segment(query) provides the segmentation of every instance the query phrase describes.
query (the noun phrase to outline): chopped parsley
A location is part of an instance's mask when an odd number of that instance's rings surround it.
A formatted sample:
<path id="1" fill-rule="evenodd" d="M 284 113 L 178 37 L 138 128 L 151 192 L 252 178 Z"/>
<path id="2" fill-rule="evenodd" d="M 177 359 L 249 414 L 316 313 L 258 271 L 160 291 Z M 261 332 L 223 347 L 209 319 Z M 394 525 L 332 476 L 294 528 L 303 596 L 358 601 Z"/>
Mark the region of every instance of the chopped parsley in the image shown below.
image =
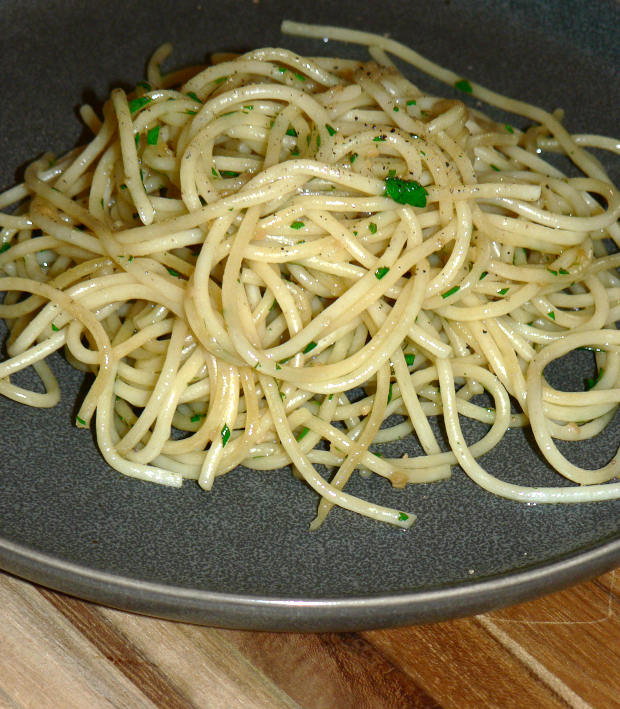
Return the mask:
<path id="1" fill-rule="evenodd" d="M 152 99 L 147 96 L 143 96 L 131 100 L 129 103 L 129 109 L 132 114 L 136 112 L 142 108 L 149 103 Z"/>
<path id="2" fill-rule="evenodd" d="M 294 74 L 295 78 L 296 78 L 301 81 L 306 81 L 306 77 L 304 76 L 300 73 L 296 73 Z"/>
<path id="3" fill-rule="evenodd" d="M 379 280 L 380 280 L 390 271 L 389 267 L 383 266 L 384 267 L 379 267 L 375 272 L 375 277 Z"/>
<path id="4" fill-rule="evenodd" d="M 408 354 L 405 354 L 405 361 L 407 365 L 408 366 L 412 366 L 414 363 L 415 358 L 415 354 L 410 353 L 406 353 Z"/>
<path id="5" fill-rule="evenodd" d="M 495 171 L 500 171 L 500 168 L 498 167 L 494 164 L 490 164 L 490 167 Z"/>
<path id="6" fill-rule="evenodd" d="M 178 272 L 174 269 L 170 267 L 166 267 L 167 270 L 170 275 L 174 277 L 179 278 L 181 277 L 180 273 Z"/>
<path id="7" fill-rule="evenodd" d="M 141 81 L 137 83 L 137 87 L 140 87 L 147 91 L 151 91 L 151 87 L 149 83 L 145 81 Z"/>
<path id="8" fill-rule="evenodd" d="M 382 142 L 386 140 L 386 135 L 380 135 L 373 138 L 374 143 L 375 142 Z"/>
<path id="9" fill-rule="evenodd" d="M 442 298 L 445 299 L 453 295 L 459 291 L 461 287 L 457 286 L 453 286 L 453 287 L 446 291 L 447 292 L 442 293 Z"/>
<path id="10" fill-rule="evenodd" d="M 299 441 L 309 432 L 309 428 L 308 427 L 304 427 L 296 438 L 297 441 Z"/>
<path id="11" fill-rule="evenodd" d="M 479 280 L 483 280 L 488 274 L 488 272 L 487 271 L 483 271 L 480 276 L 479 279 Z"/>
<path id="12" fill-rule="evenodd" d="M 569 271 L 563 268 L 560 268 L 559 270 L 559 274 L 564 275 L 569 275 Z"/>
<path id="13" fill-rule="evenodd" d="M 353 164 L 357 158 L 358 156 L 358 154 L 357 153 L 353 153 L 350 157 L 349 159 L 351 164 Z"/>
<path id="14" fill-rule="evenodd" d="M 231 434 L 230 430 L 227 424 L 225 424 L 221 431 L 221 435 L 222 445 L 224 448 L 230 438 Z"/>
<path id="15" fill-rule="evenodd" d="M 398 516 L 398 520 L 401 521 L 406 521 L 410 518 L 409 517 L 406 513 L 402 512 L 400 512 Z"/>
<path id="16" fill-rule="evenodd" d="M 400 204 L 407 204 L 417 207 L 426 207 L 427 190 L 421 184 L 414 180 L 406 180 L 394 177 L 388 177 L 385 181 L 385 190 L 384 195 L 390 198 Z"/>
<path id="17" fill-rule="evenodd" d="M 226 171 L 220 171 L 220 175 L 223 177 L 231 178 L 238 177 L 240 173 L 235 171 L 224 170 Z"/>
<path id="18" fill-rule="evenodd" d="M 59 328 L 53 323 L 51 323 L 51 328 L 54 332 L 58 332 L 59 330 Z"/>
<path id="19" fill-rule="evenodd" d="M 372 234 L 376 234 L 378 229 L 376 223 L 372 222 L 368 224 L 368 229 Z"/>
<path id="20" fill-rule="evenodd" d="M 461 79 L 456 81 L 454 85 L 456 89 L 465 93 L 473 94 L 473 90 L 471 85 L 469 81 L 465 79 Z"/>
<path id="21" fill-rule="evenodd" d="M 514 129 L 510 124 L 506 124 L 505 127 L 506 131 L 510 133 L 510 134 L 514 134 Z"/>
<path id="22" fill-rule="evenodd" d="M 205 414 L 198 414 L 198 413 L 191 416 L 190 421 L 194 423 L 196 423 L 200 421 L 200 419 L 205 417 L 207 415 Z"/>
<path id="23" fill-rule="evenodd" d="M 292 136 L 293 137 L 297 137 L 298 133 L 297 132 L 294 128 L 291 127 L 286 130 L 286 135 Z"/>
<path id="24" fill-rule="evenodd" d="M 398 106 L 394 106 L 393 108 L 393 112 L 399 112 L 399 108 Z"/>
<path id="25" fill-rule="evenodd" d="M 416 105 L 417 103 L 418 102 L 414 99 L 411 99 L 406 102 L 406 105 L 410 106 L 411 105 Z"/>
<path id="26" fill-rule="evenodd" d="M 187 109 L 185 112 L 186 114 L 191 115 L 196 115 L 197 112 L 194 110 Z"/>
<path id="27" fill-rule="evenodd" d="M 216 84 L 220 84 L 224 82 L 228 77 L 227 76 L 224 76 L 217 78 L 215 81 Z"/>
<path id="28" fill-rule="evenodd" d="M 5 242 L 0 248 L 0 253 L 4 253 L 6 251 L 10 248 L 11 248 L 11 244 L 9 242 Z"/>
<path id="29" fill-rule="evenodd" d="M 196 102 L 201 103 L 201 101 L 197 95 L 193 92 L 188 92 L 187 95 L 189 97 Z"/>
<path id="30" fill-rule="evenodd" d="M 284 67 L 280 66 L 279 65 L 278 70 L 280 73 L 284 73 L 288 70 Z"/>
<path id="31" fill-rule="evenodd" d="M 586 385 L 586 389 L 589 390 L 593 388 L 601 379 L 604 373 L 604 369 L 600 368 L 597 373 L 596 377 L 586 379 L 585 383 Z"/>
<path id="32" fill-rule="evenodd" d="M 290 228 L 297 230 L 298 230 L 304 227 L 305 223 L 301 221 L 295 221 L 290 224 Z"/>
<path id="33" fill-rule="evenodd" d="M 327 124 L 325 124 L 325 127 L 329 134 L 331 136 L 335 135 L 337 131 L 331 125 Z"/>
<path id="34" fill-rule="evenodd" d="M 148 131 L 147 136 L 147 145 L 156 145 L 158 141 L 159 132 L 160 126 L 158 125 Z"/>
<path id="35" fill-rule="evenodd" d="M 313 350 L 313 349 L 317 347 L 317 343 L 313 341 L 310 341 L 304 349 L 302 353 L 306 354 Z"/>
<path id="36" fill-rule="evenodd" d="M 76 421 L 80 424 L 84 426 L 86 425 L 86 421 L 81 418 L 82 417 L 76 416 Z"/>
<path id="37" fill-rule="evenodd" d="M 558 271 L 548 268 L 547 267 L 547 271 L 551 273 L 552 275 L 556 276 L 558 275 Z"/>
<path id="38" fill-rule="evenodd" d="M 509 288 L 507 287 L 505 288 L 503 288 L 497 291 L 497 293 L 503 296 L 504 295 L 509 291 Z"/>
<path id="39" fill-rule="evenodd" d="M 555 313 L 552 311 L 551 311 L 547 313 L 547 314 L 550 319 L 555 320 Z"/>

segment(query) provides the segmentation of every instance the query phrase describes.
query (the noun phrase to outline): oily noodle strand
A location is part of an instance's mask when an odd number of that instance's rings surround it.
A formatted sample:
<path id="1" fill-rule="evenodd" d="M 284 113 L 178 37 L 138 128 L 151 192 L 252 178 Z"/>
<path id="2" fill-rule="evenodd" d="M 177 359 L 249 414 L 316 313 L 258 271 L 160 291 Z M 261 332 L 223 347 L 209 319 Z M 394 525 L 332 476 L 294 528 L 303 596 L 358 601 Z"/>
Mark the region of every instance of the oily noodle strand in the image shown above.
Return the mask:
<path id="1" fill-rule="evenodd" d="M 438 66 L 391 39 L 362 32 L 284 22 L 285 32 L 368 45 L 373 61 L 302 57 L 286 49 L 266 48 L 165 75 L 159 66 L 172 50 L 168 44 L 156 51 L 143 81 L 130 94 L 114 89 L 99 118 L 89 106 L 81 114 L 94 136 L 90 143 L 57 160 L 48 154 L 27 168 L 24 183 L 0 195 L 0 289 L 6 293 L 0 312 L 8 326 L 8 359 L 0 364 L 0 393 L 31 406 L 54 406 L 60 389 L 45 359 L 60 348 L 72 364 L 97 376 L 77 415 L 77 426 L 88 427 L 95 413 L 97 439 L 106 462 L 121 473 L 173 486 L 192 478 L 208 491 L 219 477 L 241 465 L 263 471 L 289 466 L 321 496 L 313 528 L 320 526 L 334 505 L 407 528 L 415 515 L 360 499 L 343 490 L 354 473 L 381 475 L 397 487 L 447 478 L 456 463 L 483 488 L 509 499 L 540 502 L 572 502 L 618 498 L 618 457 L 597 470 L 581 469 L 562 456 L 554 440 L 583 441 L 602 432 L 620 404 L 620 281 L 618 277 L 620 234 L 620 196 L 588 146 L 616 152 L 618 141 L 594 135 L 570 136 L 556 114 L 495 94 Z M 505 483 L 481 468 L 476 460 L 499 443 L 509 427 L 528 425 L 550 466 L 578 486 L 535 488 Z M 389 53 L 535 125 L 526 131 L 497 123 L 459 101 L 427 95 L 396 70 Z M 597 371 L 585 392 L 558 392 L 544 380 L 545 366 L 579 347 L 593 350 Z M 420 455 L 402 458 L 384 456 L 385 444 L 410 436 L 418 440 Z M 543 151 L 562 152 L 582 171 L 570 178 L 544 160 Z M 459 415 L 488 424 L 484 437 L 469 445 L 462 436 Z M 29 366 L 39 375 L 47 393 L 30 392 L 10 379 Z M 443 450 L 429 421 L 442 417 L 451 448 Z M 485 390 L 495 402 L 491 408 L 476 402 Z"/>

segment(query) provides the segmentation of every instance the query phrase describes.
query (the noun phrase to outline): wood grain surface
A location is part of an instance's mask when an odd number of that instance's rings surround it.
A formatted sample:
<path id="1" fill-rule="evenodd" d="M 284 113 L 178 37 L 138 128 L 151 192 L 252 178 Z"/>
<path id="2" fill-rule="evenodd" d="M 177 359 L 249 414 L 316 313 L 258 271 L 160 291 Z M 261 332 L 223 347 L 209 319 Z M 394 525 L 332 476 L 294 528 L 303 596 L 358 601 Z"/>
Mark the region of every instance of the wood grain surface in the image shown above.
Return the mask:
<path id="1" fill-rule="evenodd" d="M 299 634 L 228 631 L 144 617 L 91 604 L 0 573 L 0 708 L 5 709 L 42 708 L 163 707 L 167 709 L 256 707 L 278 709 L 285 707 L 332 708 L 503 708 L 592 707 L 596 709 L 620 708 L 620 618 L 615 571 L 599 578 L 531 602 L 471 618 L 399 629 L 352 633 Z"/>

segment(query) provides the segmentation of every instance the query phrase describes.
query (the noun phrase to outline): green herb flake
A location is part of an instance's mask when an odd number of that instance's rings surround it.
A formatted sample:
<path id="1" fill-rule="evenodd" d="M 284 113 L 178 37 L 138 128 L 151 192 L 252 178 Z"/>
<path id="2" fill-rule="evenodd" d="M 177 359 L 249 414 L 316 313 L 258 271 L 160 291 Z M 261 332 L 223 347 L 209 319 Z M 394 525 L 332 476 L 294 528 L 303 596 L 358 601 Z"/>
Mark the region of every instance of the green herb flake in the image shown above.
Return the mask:
<path id="1" fill-rule="evenodd" d="M 399 108 L 398 106 L 394 106 L 393 108 L 393 112 L 399 112 Z"/>
<path id="2" fill-rule="evenodd" d="M 506 131 L 510 133 L 510 134 L 514 134 L 514 129 L 510 124 L 506 124 L 505 127 Z"/>
<path id="3" fill-rule="evenodd" d="M 188 115 L 196 115 L 197 111 L 188 109 L 184 112 Z"/>
<path id="4" fill-rule="evenodd" d="M 139 145 L 140 139 L 140 133 L 136 133 L 135 137 L 135 141 L 136 149 Z"/>
<path id="5" fill-rule="evenodd" d="M 286 135 L 292 136 L 293 137 L 297 137 L 298 133 L 297 132 L 294 128 L 291 127 L 286 130 Z"/>
<path id="6" fill-rule="evenodd" d="M 332 127 L 331 125 L 327 124 L 325 124 L 325 127 L 328 132 L 330 136 L 332 136 L 336 134 L 337 130 Z"/>
<path id="7" fill-rule="evenodd" d="M 382 142 L 386 140 L 386 135 L 379 135 L 381 136 L 377 136 L 372 140 L 375 142 Z"/>
<path id="8" fill-rule="evenodd" d="M 352 165 L 358 157 L 358 154 L 357 153 L 354 153 L 350 156 L 349 160 Z"/>
<path id="9" fill-rule="evenodd" d="M 129 103 L 129 109 L 132 114 L 136 112 L 142 108 L 146 105 L 151 102 L 151 98 L 147 96 L 143 96 L 138 98 L 132 99 Z"/>
<path id="10" fill-rule="evenodd" d="M 416 105 L 417 103 L 417 101 L 415 99 L 411 99 L 406 102 L 407 107 L 408 106 L 412 105 Z"/>
<path id="11" fill-rule="evenodd" d="M 86 421 L 81 418 L 82 417 L 76 416 L 76 421 L 83 426 L 87 425 L 86 424 Z"/>
<path id="12" fill-rule="evenodd" d="M 120 189 L 122 190 L 126 190 L 128 189 L 126 183 L 125 185 L 124 183 L 120 185 Z"/>
<path id="13" fill-rule="evenodd" d="M 306 77 L 302 74 L 300 73 L 295 73 L 294 75 L 296 79 L 297 79 L 300 81 L 306 81 Z"/>
<path id="14" fill-rule="evenodd" d="M 407 204 L 417 207 L 425 207 L 427 202 L 426 199 L 428 192 L 421 184 L 414 180 L 406 180 L 394 177 L 388 177 L 385 181 L 385 190 L 384 195 L 390 198 L 400 204 Z"/>
<path id="15" fill-rule="evenodd" d="M 333 400 L 333 395 L 334 397 L 333 393 L 329 395 L 328 399 L 329 401 Z"/>
<path id="16" fill-rule="evenodd" d="M 235 171 L 232 171 L 226 170 L 220 172 L 221 176 L 224 177 L 229 178 L 233 178 L 238 177 L 240 173 Z"/>
<path id="17" fill-rule="evenodd" d="M 141 81 L 137 83 L 137 87 L 140 87 L 147 91 L 151 91 L 151 87 L 149 83 L 145 81 Z"/>
<path id="18" fill-rule="evenodd" d="M 406 353 L 408 354 L 405 354 L 405 361 L 407 365 L 407 366 L 411 366 L 414 364 L 415 358 L 415 354 L 410 353 Z"/>
<path id="19" fill-rule="evenodd" d="M 284 400 L 286 398 L 286 394 L 285 393 L 280 391 L 279 393 L 280 395 L 281 400 Z"/>
<path id="20" fill-rule="evenodd" d="M 231 434 L 230 430 L 227 424 L 225 424 L 221 431 L 222 446 L 225 447 L 228 442 L 230 438 Z"/>
<path id="21" fill-rule="evenodd" d="M 454 85 L 456 89 L 462 92 L 472 94 L 473 90 L 471 85 L 469 81 L 465 79 L 461 79 L 456 81 Z"/>
<path id="22" fill-rule="evenodd" d="M 309 431 L 309 429 L 308 427 L 304 427 L 296 438 L 297 442 L 298 441 L 302 440 Z"/>
<path id="23" fill-rule="evenodd" d="M 375 277 L 379 280 L 380 280 L 390 271 L 389 267 L 382 266 L 384 267 L 379 267 L 375 272 Z"/>
<path id="24" fill-rule="evenodd" d="M 490 164 L 490 167 L 495 171 L 499 172 L 500 170 L 501 169 L 494 164 Z"/>
<path id="25" fill-rule="evenodd" d="M 589 390 L 593 388 L 601 379 L 604 373 L 604 369 L 600 368 L 597 373 L 596 377 L 586 379 L 585 383 L 586 385 L 586 389 Z"/>
<path id="26" fill-rule="evenodd" d="M 442 298 L 445 299 L 453 295 L 459 291 L 461 287 L 457 286 L 453 286 L 453 287 L 446 291 L 447 292 L 442 293 Z"/>
<path id="27" fill-rule="evenodd" d="M 211 173 L 213 177 L 218 178 L 220 177 L 219 173 L 217 171 L 213 166 L 211 169 Z"/>
<path id="28" fill-rule="evenodd" d="M 569 275 L 569 271 L 563 268 L 560 268 L 559 270 L 559 274 L 564 275 Z"/>
<path id="29" fill-rule="evenodd" d="M 558 275 L 558 271 L 548 268 L 547 267 L 547 271 L 551 273 L 552 275 L 556 276 Z"/>
<path id="30" fill-rule="evenodd" d="M 307 344 L 303 351 L 303 354 L 306 354 L 313 350 L 313 349 L 317 347 L 317 343 L 313 341 L 312 341 Z"/>
<path id="31" fill-rule="evenodd" d="M 51 328 L 54 332 L 58 332 L 59 330 L 59 328 L 53 323 L 51 323 Z"/>
<path id="32" fill-rule="evenodd" d="M 483 280 L 488 274 L 488 272 L 487 271 L 483 271 L 480 276 L 479 279 L 479 280 Z"/>
<path id="33" fill-rule="evenodd" d="M 391 402 L 393 393 L 393 383 L 390 383 L 387 400 L 388 405 Z"/>
<path id="34" fill-rule="evenodd" d="M 189 97 L 196 102 L 201 103 L 201 101 L 197 95 L 193 92 L 188 92 L 187 95 Z"/>
<path id="35" fill-rule="evenodd" d="M 290 154 L 295 157 L 299 156 L 299 150 L 296 148 L 292 150 Z"/>
<path id="36" fill-rule="evenodd" d="M 550 319 L 555 320 L 555 313 L 552 311 L 551 311 L 547 313 L 547 315 Z"/>
<path id="37" fill-rule="evenodd" d="M 398 520 L 401 521 L 406 521 L 410 518 L 409 517 L 406 513 L 402 512 L 400 512 L 398 516 Z"/>
<path id="38" fill-rule="evenodd" d="M 158 125 L 148 131 L 147 136 L 147 145 L 156 145 L 158 141 L 159 132 L 160 126 Z"/>
<path id="39" fill-rule="evenodd" d="M 227 76 L 223 76 L 216 79 L 215 82 L 216 84 L 220 84 L 224 82 L 228 77 Z"/>
<path id="40" fill-rule="evenodd" d="M 174 269 L 170 267 L 166 267 L 167 270 L 170 275 L 174 277 L 179 278 L 181 277 L 180 273 L 178 272 Z"/>
<path id="41" fill-rule="evenodd" d="M 372 234 L 376 234 L 378 229 L 376 223 L 372 222 L 368 224 L 368 229 Z"/>
<path id="42" fill-rule="evenodd" d="M 498 289 L 497 293 L 503 296 L 504 295 L 509 291 L 509 288 L 503 288 L 499 290 Z"/>
<path id="43" fill-rule="evenodd" d="M 205 417 L 207 415 L 205 414 L 194 414 L 190 419 L 191 422 L 196 423 L 200 421 L 200 419 Z"/>
<path id="44" fill-rule="evenodd" d="M 10 248 L 11 248 L 11 244 L 7 242 L 8 243 L 4 243 L 0 248 L 0 253 L 4 253 L 6 251 Z"/>
<path id="45" fill-rule="evenodd" d="M 316 142 L 317 148 L 317 149 L 320 148 L 321 144 L 321 141 L 320 134 L 317 134 Z"/>
<path id="46" fill-rule="evenodd" d="M 284 73 L 288 70 L 284 67 L 280 66 L 279 65 L 278 70 L 280 73 Z"/>
<path id="47" fill-rule="evenodd" d="M 301 221 L 295 221 L 290 224 L 290 228 L 297 230 L 298 230 L 304 227 L 305 223 Z"/>

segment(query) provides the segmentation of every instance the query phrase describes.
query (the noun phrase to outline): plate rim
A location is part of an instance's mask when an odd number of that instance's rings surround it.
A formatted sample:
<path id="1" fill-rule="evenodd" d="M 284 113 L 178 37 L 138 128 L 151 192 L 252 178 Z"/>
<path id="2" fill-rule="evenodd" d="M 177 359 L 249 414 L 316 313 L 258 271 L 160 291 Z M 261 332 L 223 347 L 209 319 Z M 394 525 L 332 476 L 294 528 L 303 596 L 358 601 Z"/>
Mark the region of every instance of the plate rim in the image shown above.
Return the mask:
<path id="1" fill-rule="evenodd" d="M 345 597 L 295 597 L 237 594 L 177 586 L 138 579 L 96 569 L 41 552 L 16 542 L 0 538 L 0 569 L 33 583 L 91 602 L 121 610 L 163 619 L 231 629 L 295 632 L 334 632 L 366 630 L 443 621 L 490 611 L 557 591 L 614 569 L 620 565 L 620 534 L 597 545 L 576 551 L 554 561 L 543 562 L 518 571 L 502 573 L 482 579 L 415 591 Z"/>

